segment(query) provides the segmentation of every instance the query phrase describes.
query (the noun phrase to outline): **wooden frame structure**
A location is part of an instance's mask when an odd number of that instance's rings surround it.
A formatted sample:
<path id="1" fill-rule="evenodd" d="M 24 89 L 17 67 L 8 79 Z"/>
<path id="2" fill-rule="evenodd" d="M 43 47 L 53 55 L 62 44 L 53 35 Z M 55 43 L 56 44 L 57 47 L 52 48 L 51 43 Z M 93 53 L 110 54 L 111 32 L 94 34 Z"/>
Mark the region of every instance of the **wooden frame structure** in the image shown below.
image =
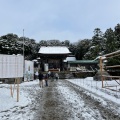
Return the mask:
<path id="1" fill-rule="evenodd" d="M 116 87 L 117 89 L 117 86 L 120 86 L 120 76 L 110 76 L 104 75 L 102 74 L 103 72 L 104 65 L 103 64 L 103 60 L 104 60 L 118 56 L 120 56 L 120 50 L 114 52 L 101 56 L 100 59 L 100 67 L 101 75 L 102 83 L 102 88 L 106 88 L 114 91 L 119 91 L 116 89 L 117 90 L 114 89 L 109 88 L 111 87 Z M 108 83 L 107 82 L 105 79 L 106 77 L 109 78 L 110 78 L 116 81 L 117 85 L 104 85 L 104 82 Z M 111 66 L 106 66 L 106 69 L 111 68 L 120 68 L 120 65 L 115 65 Z"/>

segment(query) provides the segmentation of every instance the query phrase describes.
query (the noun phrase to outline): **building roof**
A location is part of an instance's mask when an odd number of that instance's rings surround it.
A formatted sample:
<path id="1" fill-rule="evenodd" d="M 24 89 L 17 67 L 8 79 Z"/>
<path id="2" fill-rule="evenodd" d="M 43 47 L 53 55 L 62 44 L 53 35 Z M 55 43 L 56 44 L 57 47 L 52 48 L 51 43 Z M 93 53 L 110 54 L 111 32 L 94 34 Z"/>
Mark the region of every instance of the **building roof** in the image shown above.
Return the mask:
<path id="1" fill-rule="evenodd" d="M 86 64 L 91 63 L 96 63 L 97 65 L 98 61 L 88 60 L 77 60 L 75 61 L 68 61 L 68 63 L 73 64 L 77 64 L 82 63 Z"/>
<path id="2" fill-rule="evenodd" d="M 64 61 L 64 62 L 71 61 L 76 61 L 76 60 L 75 56 L 68 56 Z"/>
<path id="3" fill-rule="evenodd" d="M 41 46 L 39 52 L 37 53 L 44 54 L 67 54 L 71 53 L 67 47 L 63 46 Z"/>

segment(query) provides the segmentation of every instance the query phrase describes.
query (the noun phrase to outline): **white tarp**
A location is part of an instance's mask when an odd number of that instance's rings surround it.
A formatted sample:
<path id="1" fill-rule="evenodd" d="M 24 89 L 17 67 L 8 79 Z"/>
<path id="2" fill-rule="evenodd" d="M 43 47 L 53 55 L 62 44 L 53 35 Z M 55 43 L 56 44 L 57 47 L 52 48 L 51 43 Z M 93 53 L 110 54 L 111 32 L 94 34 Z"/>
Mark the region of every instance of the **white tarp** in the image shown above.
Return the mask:
<path id="1" fill-rule="evenodd" d="M 27 81 L 32 80 L 34 79 L 34 62 L 33 61 L 25 60 L 25 71 L 24 80 L 29 80 Z"/>
<path id="2" fill-rule="evenodd" d="M 19 55 L 6 55 L 0 54 L 0 78 L 12 78 L 23 77 L 23 56 Z"/>
<path id="3" fill-rule="evenodd" d="M 48 69 L 48 64 L 46 62 L 44 65 L 44 71 L 46 71 L 47 73 Z"/>

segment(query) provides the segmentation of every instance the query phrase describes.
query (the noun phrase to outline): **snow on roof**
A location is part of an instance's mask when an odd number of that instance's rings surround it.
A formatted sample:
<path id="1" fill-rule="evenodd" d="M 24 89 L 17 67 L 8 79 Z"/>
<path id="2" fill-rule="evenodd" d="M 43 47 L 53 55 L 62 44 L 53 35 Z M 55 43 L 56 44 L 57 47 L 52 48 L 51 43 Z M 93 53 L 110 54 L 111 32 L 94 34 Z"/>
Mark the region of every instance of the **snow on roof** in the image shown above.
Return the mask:
<path id="1" fill-rule="evenodd" d="M 39 51 L 38 53 L 45 54 L 67 54 L 71 53 L 67 47 L 63 46 L 42 46 Z"/>
<path id="2" fill-rule="evenodd" d="M 68 57 L 64 60 L 64 62 L 71 61 L 76 61 L 76 58 L 72 56 L 71 58 L 70 56 Z"/>

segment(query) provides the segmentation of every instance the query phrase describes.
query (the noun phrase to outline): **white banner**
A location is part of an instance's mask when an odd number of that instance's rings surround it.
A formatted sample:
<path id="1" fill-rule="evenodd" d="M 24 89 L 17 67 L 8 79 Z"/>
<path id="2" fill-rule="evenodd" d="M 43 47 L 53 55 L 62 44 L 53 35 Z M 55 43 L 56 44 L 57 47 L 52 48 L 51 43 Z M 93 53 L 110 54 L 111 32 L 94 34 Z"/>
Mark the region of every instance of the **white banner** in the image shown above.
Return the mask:
<path id="1" fill-rule="evenodd" d="M 23 77 L 23 56 L 19 55 L 6 55 L 0 54 L 0 78 L 12 78 Z"/>
<path id="2" fill-rule="evenodd" d="M 25 71 L 24 80 L 28 80 L 27 81 L 35 79 L 34 78 L 34 62 L 33 61 L 25 60 Z"/>

